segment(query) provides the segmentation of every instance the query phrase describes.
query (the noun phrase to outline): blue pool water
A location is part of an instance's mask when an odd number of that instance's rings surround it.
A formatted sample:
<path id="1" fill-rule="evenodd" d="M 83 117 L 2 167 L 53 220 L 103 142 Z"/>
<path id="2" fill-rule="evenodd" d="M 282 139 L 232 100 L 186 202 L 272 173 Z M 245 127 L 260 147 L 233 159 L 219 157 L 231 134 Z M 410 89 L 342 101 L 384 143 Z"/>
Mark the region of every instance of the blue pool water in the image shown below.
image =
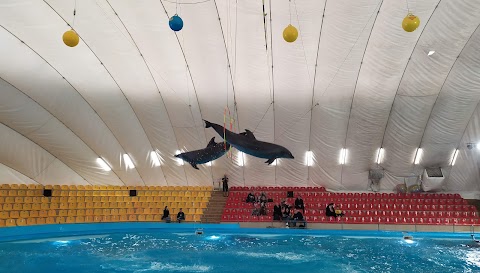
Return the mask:
<path id="1" fill-rule="evenodd" d="M 144 273 L 157 272 L 298 272 L 306 273 L 313 272 L 480 272 L 480 248 L 473 245 L 468 234 L 457 235 L 446 238 L 440 234 L 424 236 L 420 233 L 414 233 L 414 242 L 407 242 L 402 239 L 402 233 L 323 231 L 311 231 L 276 229 L 251 229 L 213 230 L 205 229 L 203 235 L 196 235 L 194 228 L 177 230 L 169 229 L 133 232 L 124 231 L 111 234 L 34 239 L 0 243 L 0 272 L 49 272 L 87 273 L 102 272 Z"/>

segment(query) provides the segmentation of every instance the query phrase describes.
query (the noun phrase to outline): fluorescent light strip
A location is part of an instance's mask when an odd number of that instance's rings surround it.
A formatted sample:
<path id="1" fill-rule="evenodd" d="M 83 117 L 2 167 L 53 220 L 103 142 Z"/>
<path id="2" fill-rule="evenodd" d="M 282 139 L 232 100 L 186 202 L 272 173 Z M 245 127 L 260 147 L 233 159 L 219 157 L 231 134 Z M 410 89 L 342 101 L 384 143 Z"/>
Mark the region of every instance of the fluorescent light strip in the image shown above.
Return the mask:
<path id="1" fill-rule="evenodd" d="M 343 164 L 342 165 L 346 163 L 347 162 L 348 150 L 346 148 L 342 148 L 340 152 L 339 160 L 339 164 Z"/>
<path id="2" fill-rule="evenodd" d="M 185 165 L 184 164 L 184 163 L 183 159 L 179 158 L 176 158 L 177 163 L 181 166 Z M 175 155 L 177 155 L 183 153 L 181 150 L 177 150 L 175 153 Z"/>
<path id="3" fill-rule="evenodd" d="M 237 154 L 237 164 L 240 166 L 245 166 L 245 156 L 243 152 L 238 151 Z"/>
<path id="4" fill-rule="evenodd" d="M 125 165 L 127 169 L 131 169 L 135 168 L 135 166 L 132 161 L 128 154 L 123 154 L 123 157 Z"/>
<path id="5" fill-rule="evenodd" d="M 454 150 L 454 151 L 452 160 L 450 165 L 453 166 L 454 166 L 455 162 L 456 162 L 459 150 L 457 149 Z"/>
<path id="6" fill-rule="evenodd" d="M 415 165 L 419 164 L 423 154 L 423 150 L 422 148 L 418 148 L 416 152 L 415 159 L 414 158 L 414 163 Z"/>
<path id="7" fill-rule="evenodd" d="M 428 52 L 428 56 L 430 56 L 434 54 L 435 52 L 436 51 L 432 50 Z"/>
<path id="8" fill-rule="evenodd" d="M 159 158 L 159 157 L 156 151 L 151 151 L 150 156 L 151 160 L 153 164 L 153 166 L 157 167 L 161 165 Z"/>
<path id="9" fill-rule="evenodd" d="M 307 151 L 306 154 L 306 165 L 309 166 L 313 166 L 314 161 L 313 158 L 313 151 Z"/>
<path id="10" fill-rule="evenodd" d="M 101 158 L 97 158 L 96 160 L 97 164 L 99 164 L 102 169 L 106 171 L 111 171 L 111 169 L 109 165 Z"/>
<path id="11" fill-rule="evenodd" d="M 277 164 L 277 160 L 279 159 L 275 159 L 272 163 L 273 164 L 269 164 L 272 166 L 276 166 Z"/>
<path id="12" fill-rule="evenodd" d="M 212 166 L 212 161 L 205 163 L 207 166 Z"/>
<path id="13" fill-rule="evenodd" d="M 381 164 L 383 160 L 384 156 L 384 148 L 379 148 L 377 154 L 376 158 L 376 162 L 377 164 Z"/>

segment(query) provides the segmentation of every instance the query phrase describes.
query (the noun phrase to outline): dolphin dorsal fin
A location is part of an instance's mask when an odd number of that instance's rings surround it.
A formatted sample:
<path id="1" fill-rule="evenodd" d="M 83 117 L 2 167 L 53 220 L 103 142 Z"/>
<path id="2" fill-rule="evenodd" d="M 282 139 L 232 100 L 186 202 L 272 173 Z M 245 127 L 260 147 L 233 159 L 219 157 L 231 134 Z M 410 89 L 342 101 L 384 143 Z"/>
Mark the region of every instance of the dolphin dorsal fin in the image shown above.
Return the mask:
<path id="1" fill-rule="evenodd" d="M 252 139 L 256 139 L 253 133 L 254 132 L 249 131 L 251 130 L 245 129 L 245 132 L 243 134 L 248 138 Z"/>
<path id="2" fill-rule="evenodd" d="M 215 137 L 213 137 L 209 142 L 207 145 L 207 147 L 210 147 L 215 145 L 216 144 L 215 141 Z"/>

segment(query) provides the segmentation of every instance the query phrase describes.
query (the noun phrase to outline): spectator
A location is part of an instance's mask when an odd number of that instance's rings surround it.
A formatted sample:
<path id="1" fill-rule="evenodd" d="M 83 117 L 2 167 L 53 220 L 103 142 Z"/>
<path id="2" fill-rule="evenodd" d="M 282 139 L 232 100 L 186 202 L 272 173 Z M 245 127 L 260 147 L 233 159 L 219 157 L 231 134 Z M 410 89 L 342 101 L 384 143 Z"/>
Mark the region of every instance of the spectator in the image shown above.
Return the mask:
<path id="1" fill-rule="evenodd" d="M 282 210 L 282 219 L 285 220 L 290 220 L 291 218 L 291 211 L 289 206 L 284 206 Z"/>
<path id="2" fill-rule="evenodd" d="M 297 209 L 295 214 L 294 214 L 292 218 L 293 220 L 293 226 L 296 227 L 296 223 L 299 222 L 305 223 L 303 215 L 300 211 L 300 210 Z"/>
<path id="3" fill-rule="evenodd" d="M 267 214 L 266 205 L 264 204 L 267 204 L 262 202 L 260 205 L 259 215 L 261 215 L 266 216 Z"/>
<path id="4" fill-rule="evenodd" d="M 274 206 L 273 211 L 273 220 L 280 220 L 282 217 L 282 208 L 280 204 L 278 203 Z"/>
<path id="5" fill-rule="evenodd" d="M 182 212 L 182 208 L 181 207 L 177 215 L 177 220 L 179 224 L 180 222 L 185 220 L 185 215 L 183 211 Z"/>
<path id="6" fill-rule="evenodd" d="M 326 208 L 326 216 L 336 217 L 338 216 L 342 216 L 344 215 L 340 210 L 340 212 L 338 215 L 335 210 L 335 206 L 334 203 L 330 203 Z"/>
<path id="7" fill-rule="evenodd" d="M 163 215 L 161 219 L 167 221 L 165 222 L 170 222 L 170 219 L 168 206 L 165 206 L 164 210 L 163 211 Z"/>
<path id="8" fill-rule="evenodd" d="M 227 178 L 226 173 L 222 179 L 223 189 L 223 194 L 224 196 L 228 196 L 228 176 Z"/>
<path id="9" fill-rule="evenodd" d="M 303 213 L 305 213 L 304 201 L 303 200 L 301 196 L 297 196 L 297 197 L 294 204 L 295 204 L 295 208 L 298 209 L 302 209 Z"/>
<path id="10" fill-rule="evenodd" d="M 268 200 L 266 194 L 263 192 L 262 192 L 260 197 L 259 199 L 260 203 L 266 203 Z"/>
<path id="11" fill-rule="evenodd" d="M 255 203 L 255 199 L 256 201 L 254 194 L 251 192 L 250 192 L 247 197 L 246 202 L 247 203 Z"/>
<path id="12" fill-rule="evenodd" d="M 255 216 L 259 216 L 260 214 L 260 212 L 256 204 L 255 203 L 253 210 L 252 209 L 252 214 L 250 215 Z"/>

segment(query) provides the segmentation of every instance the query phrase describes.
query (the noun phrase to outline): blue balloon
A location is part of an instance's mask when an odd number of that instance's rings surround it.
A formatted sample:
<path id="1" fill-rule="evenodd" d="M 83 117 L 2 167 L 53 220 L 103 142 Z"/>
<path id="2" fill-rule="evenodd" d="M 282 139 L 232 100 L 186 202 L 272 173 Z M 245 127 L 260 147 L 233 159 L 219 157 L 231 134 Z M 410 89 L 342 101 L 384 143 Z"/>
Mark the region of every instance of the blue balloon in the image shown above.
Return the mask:
<path id="1" fill-rule="evenodd" d="M 170 28 L 174 31 L 180 31 L 183 27 L 183 20 L 176 14 L 169 19 L 169 24 Z"/>

